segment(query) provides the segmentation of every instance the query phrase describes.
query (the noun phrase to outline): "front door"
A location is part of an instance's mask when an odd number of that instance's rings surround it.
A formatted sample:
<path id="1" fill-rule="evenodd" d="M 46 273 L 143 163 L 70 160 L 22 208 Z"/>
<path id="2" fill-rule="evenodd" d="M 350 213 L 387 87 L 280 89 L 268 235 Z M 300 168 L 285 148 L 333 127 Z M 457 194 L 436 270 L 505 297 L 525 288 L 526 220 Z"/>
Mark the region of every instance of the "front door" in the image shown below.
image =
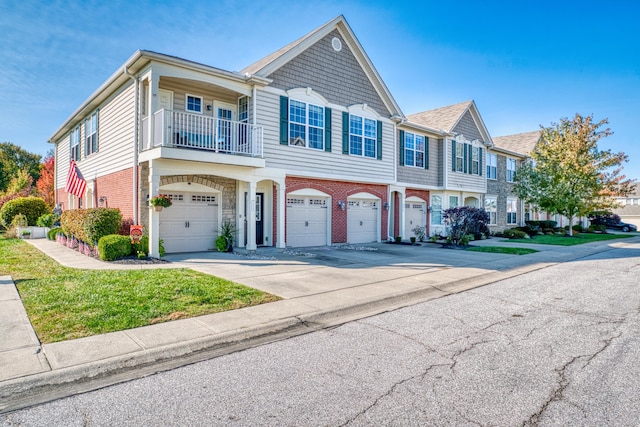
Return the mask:
<path id="1" fill-rule="evenodd" d="M 256 245 L 264 245 L 264 202 L 264 193 L 256 193 L 255 207 L 256 217 Z M 249 193 L 245 192 L 245 217 L 248 221 L 248 214 L 247 210 L 248 202 L 248 194 Z M 248 238 L 247 225 L 245 220 L 245 246 Z"/>

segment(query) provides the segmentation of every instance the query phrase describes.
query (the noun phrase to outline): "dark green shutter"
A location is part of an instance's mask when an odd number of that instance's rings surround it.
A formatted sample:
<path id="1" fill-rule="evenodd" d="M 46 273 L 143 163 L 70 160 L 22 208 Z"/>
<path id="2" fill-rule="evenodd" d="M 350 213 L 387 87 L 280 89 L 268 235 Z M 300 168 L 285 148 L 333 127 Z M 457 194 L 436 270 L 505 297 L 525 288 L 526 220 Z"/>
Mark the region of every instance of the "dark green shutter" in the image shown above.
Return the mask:
<path id="1" fill-rule="evenodd" d="M 401 130 L 399 132 L 399 165 L 404 166 L 405 162 L 405 152 L 404 154 L 405 146 L 404 144 L 405 140 L 405 131 Z"/>
<path id="2" fill-rule="evenodd" d="M 349 154 L 349 112 L 343 112 L 342 115 L 342 154 Z"/>
<path id="3" fill-rule="evenodd" d="M 280 144 L 284 145 L 288 145 L 288 101 L 288 97 L 284 96 L 280 96 Z"/>
<path id="4" fill-rule="evenodd" d="M 472 166 L 473 162 L 472 151 L 473 146 L 470 144 L 468 146 L 468 173 L 471 174 L 473 173 L 473 169 Z"/>
<path id="5" fill-rule="evenodd" d="M 425 146 L 424 159 L 424 167 L 425 169 L 429 169 L 429 138 L 428 136 L 424 136 L 425 142 L 424 141 Z"/>
<path id="6" fill-rule="evenodd" d="M 331 122 L 332 124 L 331 116 L 332 110 L 329 108 L 325 107 L 325 151 L 327 152 L 331 152 Z"/>
<path id="7" fill-rule="evenodd" d="M 463 171 L 464 173 L 468 173 L 468 162 L 469 158 L 468 153 L 468 144 L 463 144 Z"/>
<path id="8" fill-rule="evenodd" d="M 456 142 L 454 139 L 452 142 L 452 171 L 456 172 Z"/>
<path id="9" fill-rule="evenodd" d="M 483 168 L 482 170 L 483 164 L 483 149 L 481 148 L 479 148 L 479 176 L 482 176 L 483 174 Z"/>
<path id="10" fill-rule="evenodd" d="M 382 159 L 382 122 L 377 120 L 377 159 L 380 160 Z"/>

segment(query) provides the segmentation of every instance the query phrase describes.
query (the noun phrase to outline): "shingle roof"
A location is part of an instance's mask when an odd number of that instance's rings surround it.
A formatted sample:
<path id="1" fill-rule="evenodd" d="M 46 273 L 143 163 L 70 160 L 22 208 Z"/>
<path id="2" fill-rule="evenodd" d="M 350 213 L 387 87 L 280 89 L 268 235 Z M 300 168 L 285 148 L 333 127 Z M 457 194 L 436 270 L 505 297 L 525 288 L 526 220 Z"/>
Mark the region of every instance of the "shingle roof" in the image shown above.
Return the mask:
<path id="1" fill-rule="evenodd" d="M 261 59 L 248 66 L 241 71 L 242 74 L 256 74 L 266 66 L 293 49 L 304 41 L 309 38 L 335 20 L 334 19 L 310 32 L 298 39 Z"/>
<path id="2" fill-rule="evenodd" d="M 541 138 L 541 131 L 533 131 L 522 133 L 497 137 L 493 137 L 494 145 L 498 148 L 500 148 L 517 153 L 521 153 L 527 155 L 531 153 Z"/>
<path id="3" fill-rule="evenodd" d="M 456 104 L 435 109 L 413 114 L 407 115 L 408 121 L 434 129 L 444 130 L 446 132 L 451 132 L 453 128 L 458 122 L 462 116 L 469 108 L 473 102 L 472 100 Z"/>

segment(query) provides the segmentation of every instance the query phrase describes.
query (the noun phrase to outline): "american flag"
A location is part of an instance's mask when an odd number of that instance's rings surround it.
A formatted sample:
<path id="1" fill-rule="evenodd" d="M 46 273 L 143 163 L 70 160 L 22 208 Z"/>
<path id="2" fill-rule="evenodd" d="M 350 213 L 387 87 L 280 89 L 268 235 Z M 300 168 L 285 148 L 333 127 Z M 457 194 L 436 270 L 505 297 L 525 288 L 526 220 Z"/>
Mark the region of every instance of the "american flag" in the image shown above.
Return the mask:
<path id="1" fill-rule="evenodd" d="M 81 199 L 83 197 L 86 189 L 86 182 L 83 178 L 74 160 L 71 160 L 67 179 L 65 189 L 66 192 L 73 194 Z"/>

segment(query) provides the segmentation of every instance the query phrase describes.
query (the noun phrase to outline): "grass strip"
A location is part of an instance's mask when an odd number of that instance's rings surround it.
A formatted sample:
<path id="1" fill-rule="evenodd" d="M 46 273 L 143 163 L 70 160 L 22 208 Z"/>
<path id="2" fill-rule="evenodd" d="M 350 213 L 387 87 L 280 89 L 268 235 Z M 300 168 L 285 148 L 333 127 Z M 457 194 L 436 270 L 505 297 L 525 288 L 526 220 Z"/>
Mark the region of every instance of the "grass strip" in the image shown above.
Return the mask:
<path id="1" fill-rule="evenodd" d="M 593 242 L 634 237 L 636 234 L 606 234 L 584 233 L 572 236 L 560 235 L 538 235 L 528 239 L 511 239 L 503 240 L 503 242 L 524 243 L 542 244 L 551 245 L 571 246 Z"/>
<path id="2" fill-rule="evenodd" d="M 537 250 L 528 248 L 510 247 L 492 246 L 476 246 L 467 248 L 468 251 L 478 252 L 493 253 L 503 254 L 520 255 L 524 255 L 533 253 L 538 252 Z"/>
<path id="3" fill-rule="evenodd" d="M 276 301 L 279 297 L 226 280 L 187 269 L 111 270 L 86 270 L 63 267 L 37 249 L 18 239 L 6 239 L 0 236 L 0 275 L 10 275 L 14 279 L 28 315 L 40 340 L 44 343 L 49 343 L 138 327 L 166 321 L 208 314 Z"/>

